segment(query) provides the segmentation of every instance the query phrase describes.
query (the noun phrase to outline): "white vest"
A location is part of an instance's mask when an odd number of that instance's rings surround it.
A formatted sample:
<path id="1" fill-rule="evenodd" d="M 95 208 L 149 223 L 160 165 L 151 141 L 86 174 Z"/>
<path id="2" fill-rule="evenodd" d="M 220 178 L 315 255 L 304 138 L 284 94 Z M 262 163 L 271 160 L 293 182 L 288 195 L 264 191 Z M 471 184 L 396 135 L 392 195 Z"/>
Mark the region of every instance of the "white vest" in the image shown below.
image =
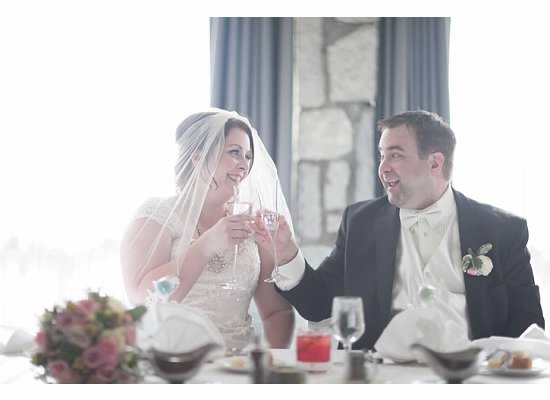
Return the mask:
<path id="1" fill-rule="evenodd" d="M 468 329 L 464 280 L 461 264 L 462 259 L 456 208 L 450 186 L 442 198 L 444 210 L 438 222 L 436 227 L 430 227 L 425 223 L 419 222 L 414 228 L 410 229 L 401 225 L 401 229 L 396 256 L 396 276 L 393 289 L 393 309 L 406 309 L 412 306 L 422 306 L 419 292 L 423 287 L 430 286 L 436 288 L 433 299 L 445 316 L 464 329 L 467 335 Z M 423 262 L 417 244 L 421 239 L 440 241 L 427 247 L 433 251 L 425 257 L 427 262 Z M 432 234 L 424 239 L 422 232 L 431 229 Z M 452 205 L 449 197 L 452 196 Z M 416 239 L 414 235 L 420 235 Z"/>

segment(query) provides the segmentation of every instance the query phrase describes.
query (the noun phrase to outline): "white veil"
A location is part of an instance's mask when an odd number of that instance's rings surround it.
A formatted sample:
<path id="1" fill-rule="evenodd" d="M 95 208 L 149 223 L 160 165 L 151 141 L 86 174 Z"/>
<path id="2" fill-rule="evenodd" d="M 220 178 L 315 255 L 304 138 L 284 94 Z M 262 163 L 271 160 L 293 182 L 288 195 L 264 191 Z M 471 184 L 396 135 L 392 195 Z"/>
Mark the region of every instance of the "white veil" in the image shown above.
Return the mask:
<path id="1" fill-rule="evenodd" d="M 193 114 L 185 119 L 176 129 L 176 144 L 179 151 L 175 166 L 176 189 L 174 201 L 170 202 L 168 208 L 166 201 L 148 205 L 147 218 L 152 218 L 163 226 L 159 234 L 152 242 L 146 257 L 134 273 L 139 281 L 155 266 L 149 262 L 160 242 L 160 238 L 163 232 L 169 231 L 171 235 L 178 237 L 177 248 L 173 250 L 173 255 L 182 255 L 190 245 L 209 189 L 218 185 L 213 179 L 215 171 L 222 156 L 225 142 L 225 125 L 229 120 L 234 119 L 244 122 L 252 132 L 253 159 L 248 176 L 239 185 L 239 201 L 251 201 L 253 214 L 259 208 L 275 210 L 285 218 L 294 236 L 290 212 L 282 191 L 276 168 L 257 132 L 247 119 L 234 112 L 218 109 L 211 109 L 207 111 Z M 172 275 L 179 276 L 180 265 L 173 271 Z M 144 216 L 139 213 L 136 218 Z"/>

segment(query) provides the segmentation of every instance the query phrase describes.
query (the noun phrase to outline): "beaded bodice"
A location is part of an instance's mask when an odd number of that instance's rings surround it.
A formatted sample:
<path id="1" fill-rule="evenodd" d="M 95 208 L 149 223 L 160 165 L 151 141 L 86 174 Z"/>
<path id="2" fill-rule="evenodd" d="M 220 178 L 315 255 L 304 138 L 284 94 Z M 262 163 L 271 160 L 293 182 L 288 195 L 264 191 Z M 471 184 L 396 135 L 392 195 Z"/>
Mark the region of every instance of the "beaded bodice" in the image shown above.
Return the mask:
<path id="1" fill-rule="evenodd" d="M 205 312 L 220 331 L 224 338 L 227 349 L 240 349 L 247 345 L 252 334 L 252 322 L 248 310 L 259 279 L 260 265 L 260 260 L 256 243 L 252 240 L 247 240 L 239 246 L 237 257 L 236 278 L 239 288 L 230 290 L 222 288 L 222 284 L 231 280 L 233 276 L 232 265 L 234 254 L 234 249 L 227 249 L 211 258 L 194 285 L 181 303 L 195 307 Z M 175 198 L 161 199 L 150 199 L 141 206 L 135 218 L 149 218 L 158 223 L 167 227 L 172 237 L 172 258 L 176 257 L 179 247 L 180 237 L 178 233 L 181 223 L 176 214 L 171 212 L 174 204 Z"/>

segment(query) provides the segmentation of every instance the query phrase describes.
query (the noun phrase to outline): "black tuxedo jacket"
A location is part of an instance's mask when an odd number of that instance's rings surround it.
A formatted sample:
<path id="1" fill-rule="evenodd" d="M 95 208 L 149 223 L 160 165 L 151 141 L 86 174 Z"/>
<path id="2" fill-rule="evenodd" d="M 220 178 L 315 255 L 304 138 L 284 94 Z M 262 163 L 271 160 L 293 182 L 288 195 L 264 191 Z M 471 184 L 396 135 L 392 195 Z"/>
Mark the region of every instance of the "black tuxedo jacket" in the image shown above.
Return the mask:
<path id="1" fill-rule="evenodd" d="M 306 320 L 319 321 L 330 317 L 333 296 L 345 295 L 363 297 L 366 329 L 364 335 L 354 344 L 354 348 L 372 348 L 392 317 L 392 292 L 395 275 L 396 251 L 400 229 L 399 209 L 391 205 L 385 197 L 354 204 L 346 208 L 336 240 L 335 248 L 315 271 L 307 262 L 304 277 L 293 290 L 280 292 L 298 311 Z M 468 319 L 471 339 L 493 336 L 518 336 L 533 322 L 544 328 L 544 320 L 540 303 L 539 289 L 534 282 L 529 253 L 527 249 L 528 231 L 525 220 L 489 205 L 479 203 L 453 190 L 457 208 L 461 251 L 464 256 L 469 248 L 475 251 L 483 244 L 491 243 L 494 248 L 487 254 L 492 260 L 494 268 L 488 276 L 474 276 L 464 273 Z"/>

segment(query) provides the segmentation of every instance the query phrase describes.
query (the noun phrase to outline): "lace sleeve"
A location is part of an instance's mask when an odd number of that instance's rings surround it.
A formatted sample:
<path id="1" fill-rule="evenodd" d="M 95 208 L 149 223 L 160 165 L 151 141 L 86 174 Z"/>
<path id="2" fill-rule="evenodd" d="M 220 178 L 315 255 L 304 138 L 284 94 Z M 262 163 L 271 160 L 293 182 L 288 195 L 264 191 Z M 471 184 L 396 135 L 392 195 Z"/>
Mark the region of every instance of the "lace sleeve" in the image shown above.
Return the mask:
<path id="1" fill-rule="evenodd" d="M 181 225 L 179 217 L 174 213 L 173 204 L 175 199 L 173 198 L 166 199 L 160 198 L 152 198 L 145 201 L 138 209 L 133 219 L 145 218 L 149 218 L 158 223 L 168 228 L 173 237 L 179 237 L 180 233 Z"/>

